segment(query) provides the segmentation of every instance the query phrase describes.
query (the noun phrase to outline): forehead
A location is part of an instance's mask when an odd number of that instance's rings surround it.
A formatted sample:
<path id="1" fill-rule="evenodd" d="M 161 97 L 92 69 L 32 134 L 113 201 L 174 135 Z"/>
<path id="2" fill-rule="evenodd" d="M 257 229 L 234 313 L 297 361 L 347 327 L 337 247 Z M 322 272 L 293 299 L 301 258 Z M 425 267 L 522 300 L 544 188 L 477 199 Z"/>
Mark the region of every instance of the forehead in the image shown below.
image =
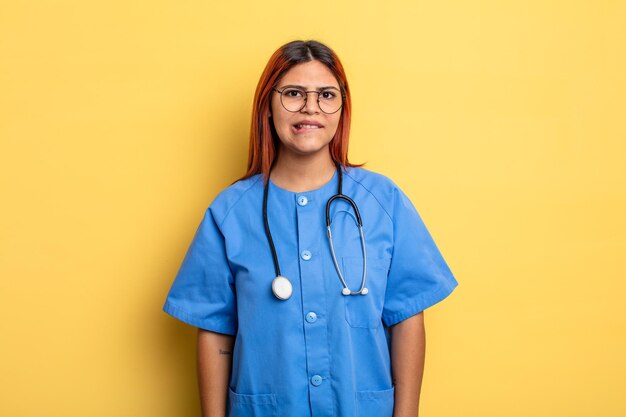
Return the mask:
<path id="1" fill-rule="evenodd" d="M 334 87 L 339 88 L 339 85 L 334 75 L 324 64 L 319 61 L 310 61 L 305 63 L 299 64 L 293 67 L 284 74 L 279 82 L 279 86 L 288 85 L 296 85 L 308 88 Z"/>

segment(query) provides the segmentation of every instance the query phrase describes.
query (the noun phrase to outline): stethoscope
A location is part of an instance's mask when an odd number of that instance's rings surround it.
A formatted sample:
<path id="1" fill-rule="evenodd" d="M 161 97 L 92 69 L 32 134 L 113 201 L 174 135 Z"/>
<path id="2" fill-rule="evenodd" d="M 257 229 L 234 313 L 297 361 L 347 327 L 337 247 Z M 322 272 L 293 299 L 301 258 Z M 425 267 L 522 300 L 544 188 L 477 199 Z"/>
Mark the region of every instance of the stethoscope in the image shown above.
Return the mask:
<path id="1" fill-rule="evenodd" d="M 369 290 L 365 287 L 367 266 L 366 257 L 366 248 L 362 222 L 359 210 L 355 202 L 350 198 L 342 193 L 342 173 L 340 165 L 336 164 L 338 179 L 338 188 L 337 193 L 329 198 L 326 204 L 326 217 L 327 233 L 334 265 L 343 286 L 341 293 L 345 296 L 352 295 L 366 295 Z M 349 203 L 352 207 L 355 213 L 360 234 L 361 243 L 363 258 L 363 274 L 360 288 L 357 292 L 351 290 L 345 280 L 336 258 L 332 236 L 330 210 L 332 203 L 337 200 L 343 200 Z M 293 287 L 289 279 L 281 274 L 277 254 L 269 226 L 267 212 L 268 191 L 270 179 L 265 182 L 263 201 L 263 217 L 266 235 L 272 254 L 276 275 L 272 282 L 272 291 L 276 298 L 280 300 L 286 300 L 290 298 L 293 291 Z"/>

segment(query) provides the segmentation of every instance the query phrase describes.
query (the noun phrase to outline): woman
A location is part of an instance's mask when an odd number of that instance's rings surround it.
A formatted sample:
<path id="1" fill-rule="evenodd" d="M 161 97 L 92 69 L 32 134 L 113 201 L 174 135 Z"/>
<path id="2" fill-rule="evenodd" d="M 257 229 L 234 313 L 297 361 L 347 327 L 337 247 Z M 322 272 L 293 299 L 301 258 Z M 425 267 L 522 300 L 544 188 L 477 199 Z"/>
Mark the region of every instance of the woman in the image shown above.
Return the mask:
<path id="1" fill-rule="evenodd" d="M 198 369 L 203 415 L 213 417 L 317 416 L 400 417 L 417 415 L 424 359 L 423 310 L 449 295 L 457 283 L 410 201 L 391 180 L 348 162 L 347 153 L 351 110 L 350 93 L 343 67 L 333 51 L 317 41 L 293 41 L 281 47 L 271 57 L 259 81 L 254 100 L 248 170 L 245 176 L 218 195 L 206 212 L 168 296 L 163 310 L 175 317 L 198 328 Z M 327 201 L 337 193 L 347 197 L 335 198 L 327 209 Z"/>

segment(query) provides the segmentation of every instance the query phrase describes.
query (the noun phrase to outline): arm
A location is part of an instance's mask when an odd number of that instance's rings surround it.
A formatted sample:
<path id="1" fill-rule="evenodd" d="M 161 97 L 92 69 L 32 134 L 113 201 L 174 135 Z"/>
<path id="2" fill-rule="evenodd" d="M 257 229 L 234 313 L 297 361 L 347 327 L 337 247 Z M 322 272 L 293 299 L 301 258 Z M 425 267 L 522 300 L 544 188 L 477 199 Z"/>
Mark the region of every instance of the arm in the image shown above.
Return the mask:
<path id="1" fill-rule="evenodd" d="M 198 379 L 202 412 L 202 417 L 225 417 L 226 413 L 226 404 L 228 393 L 228 386 L 230 377 L 232 362 L 232 352 L 234 341 L 234 336 L 227 335 L 208 331 L 202 329 L 198 329 L 197 350 L 197 363 Z"/>
<path id="2" fill-rule="evenodd" d="M 391 340 L 391 360 L 393 379 L 395 386 L 395 398 L 394 417 L 418 417 L 419 403 L 425 356 L 425 339 L 424 316 L 422 312 L 395 325 L 390 328 Z"/>

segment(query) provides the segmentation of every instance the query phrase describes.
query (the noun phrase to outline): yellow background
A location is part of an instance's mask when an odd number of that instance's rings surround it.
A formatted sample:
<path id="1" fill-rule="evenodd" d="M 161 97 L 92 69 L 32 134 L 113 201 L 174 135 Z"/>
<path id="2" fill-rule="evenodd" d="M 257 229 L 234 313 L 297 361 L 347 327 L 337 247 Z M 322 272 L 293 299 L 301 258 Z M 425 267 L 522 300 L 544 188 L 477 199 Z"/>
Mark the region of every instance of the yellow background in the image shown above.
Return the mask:
<path id="1" fill-rule="evenodd" d="M 160 312 L 163 301 L 203 213 L 215 195 L 243 173 L 247 156 L 247 138 L 253 90 L 268 57 L 280 45 L 295 38 L 314 38 L 328 43 L 342 58 L 353 90 L 354 110 L 350 159 L 393 178 L 414 201 L 460 284 L 452 296 L 426 313 L 428 333 L 427 363 L 421 411 L 427 417 L 626 416 L 626 220 L 626 3 L 622 1 L 319 1 L 315 2 L 105 1 L 1 1 L 0 16 L 0 416 L 199 416 L 195 376 L 195 330 Z"/>

